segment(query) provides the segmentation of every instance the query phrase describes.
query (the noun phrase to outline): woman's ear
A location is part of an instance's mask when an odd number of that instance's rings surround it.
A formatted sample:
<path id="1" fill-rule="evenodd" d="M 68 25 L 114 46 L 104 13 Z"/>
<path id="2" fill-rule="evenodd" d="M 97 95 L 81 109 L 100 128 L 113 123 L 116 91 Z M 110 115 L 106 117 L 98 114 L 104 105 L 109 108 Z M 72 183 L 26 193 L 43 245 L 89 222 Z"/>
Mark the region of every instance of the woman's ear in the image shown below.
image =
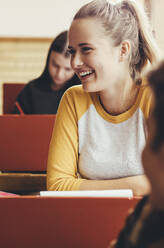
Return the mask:
<path id="1" fill-rule="evenodd" d="M 122 60 L 129 58 L 130 53 L 131 49 L 131 45 L 129 41 L 128 40 L 124 40 L 121 44 L 120 49 L 120 61 L 124 61 Z"/>

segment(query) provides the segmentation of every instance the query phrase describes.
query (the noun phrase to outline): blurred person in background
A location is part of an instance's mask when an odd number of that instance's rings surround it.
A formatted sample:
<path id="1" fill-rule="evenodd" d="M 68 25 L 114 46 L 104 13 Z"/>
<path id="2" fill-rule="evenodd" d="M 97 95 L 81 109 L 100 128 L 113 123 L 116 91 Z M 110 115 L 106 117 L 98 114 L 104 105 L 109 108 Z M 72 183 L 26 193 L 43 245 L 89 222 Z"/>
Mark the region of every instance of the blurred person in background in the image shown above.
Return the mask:
<path id="1" fill-rule="evenodd" d="M 142 155 L 143 166 L 145 171 L 145 173 L 149 180 L 151 187 L 150 194 L 144 197 L 140 200 L 135 209 L 128 217 L 124 227 L 118 236 L 118 240 L 111 242 L 108 248 L 164 248 L 164 127 L 164 82 L 164 61 L 162 61 L 159 66 L 153 70 L 148 74 L 148 81 L 151 88 L 152 88 L 154 101 L 152 114 L 150 116 L 147 122 L 148 130 L 148 138 L 144 149 Z"/>
<path id="2" fill-rule="evenodd" d="M 29 82 L 23 89 L 18 96 L 15 104 L 13 114 L 55 114 L 57 113 L 58 106 L 62 96 L 67 89 L 72 86 L 80 83 L 79 78 L 75 75 L 70 63 L 70 53 L 68 53 L 68 37 L 67 39 L 68 32 L 64 31 L 55 38 L 50 46 L 47 57 L 45 68 L 41 75 L 37 78 Z"/>

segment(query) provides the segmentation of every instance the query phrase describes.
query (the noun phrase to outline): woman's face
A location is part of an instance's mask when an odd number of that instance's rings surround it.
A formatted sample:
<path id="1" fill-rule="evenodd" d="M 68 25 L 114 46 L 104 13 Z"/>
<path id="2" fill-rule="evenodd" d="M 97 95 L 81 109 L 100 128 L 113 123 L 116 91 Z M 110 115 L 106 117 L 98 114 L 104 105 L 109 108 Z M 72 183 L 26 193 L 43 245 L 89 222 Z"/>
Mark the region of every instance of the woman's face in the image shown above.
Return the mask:
<path id="1" fill-rule="evenodd" d="M 156 134 L 156 124 L 154 119 L 152 115 L 148 121 L 148 139 L 145 147 L 143 151 L 142 156 L 143 166 L 146 174 L 151 184 L 152 189 L 152 193 L 151 194 L 153 203 L 158 207 L 163 207 L 164 209 L 164 145 L 161 146 L 158 151 L 153 151 L 152 148 L 152 144 L 154 140 L 154 138 Z"/>
<path id="2" fill-rule="evenodd" d="M 69 50 L 71 54 L 71 64 L 73 69 L 80 79 L 82 83 L 84 90 L 88 92 L 92 92 L 101 91 L 105 89 L 110 87 L 113 82 L 118 79 L 119 75 L 119 69 L 120 47 L 114 47 L 111 39 L 104 34 L 104 30 L 99 20 L 95 18 L 88 18 L 86 19 L 78 19 L 74 20 L 70 28 L 69 33 Z"/>
<path id="3" fill-rule="evenodd" d="M 51 76 L 53 84 L 51 88 L 58 89 L 62 88 L 67 81 L 73 77 L 74 73 L 74 72 L 71 67 L 70 60 L 70 58 L 65 57 L 64 54 L 58 53 L 59 52 L 52 51 L 50 55 L 48 68 L 50 76 Z"/>

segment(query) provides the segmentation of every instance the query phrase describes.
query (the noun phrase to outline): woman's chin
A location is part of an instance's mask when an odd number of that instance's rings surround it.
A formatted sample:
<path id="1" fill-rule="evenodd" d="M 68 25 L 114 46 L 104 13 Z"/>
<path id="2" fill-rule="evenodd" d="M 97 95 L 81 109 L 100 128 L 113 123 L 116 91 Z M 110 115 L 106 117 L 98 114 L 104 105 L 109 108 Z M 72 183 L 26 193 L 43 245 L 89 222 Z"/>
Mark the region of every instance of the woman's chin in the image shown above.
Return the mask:
<path id="1" fill-rule="evenodd" d="M 82 85 L 85 92 L 95 92 L 99 91 L 97 88 L 95 81 L 90 81 L 86 82 L 82 82 Z"/>

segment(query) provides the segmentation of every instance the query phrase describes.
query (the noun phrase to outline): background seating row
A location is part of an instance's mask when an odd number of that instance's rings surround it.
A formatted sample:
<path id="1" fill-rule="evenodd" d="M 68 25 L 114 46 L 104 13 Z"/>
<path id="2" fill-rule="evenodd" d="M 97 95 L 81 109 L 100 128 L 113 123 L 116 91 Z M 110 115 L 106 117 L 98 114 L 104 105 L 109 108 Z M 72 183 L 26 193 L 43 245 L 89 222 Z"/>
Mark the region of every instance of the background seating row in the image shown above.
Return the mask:
<path id="1" fill-rule="evenodd" d="M 3 101 L 2 102 L 2 114 L 11 114 L 13 110 L 14 106 L 14 104 L 19 93 L 24 87 L 25 85 L 25 83 L 3 83 L 2 86 Z"/>
<path id="2" fill-rule="evenodd" d="M 46 169 L 48 154 L 49 145 L 55 120 L 55 115 L 1 115 L 0 118 L 0 171 L 4 172 L 0 174 L 0 190 L 18 193 L 23 192 L 25 193 L 35 191 L 46 190 Z"/>

